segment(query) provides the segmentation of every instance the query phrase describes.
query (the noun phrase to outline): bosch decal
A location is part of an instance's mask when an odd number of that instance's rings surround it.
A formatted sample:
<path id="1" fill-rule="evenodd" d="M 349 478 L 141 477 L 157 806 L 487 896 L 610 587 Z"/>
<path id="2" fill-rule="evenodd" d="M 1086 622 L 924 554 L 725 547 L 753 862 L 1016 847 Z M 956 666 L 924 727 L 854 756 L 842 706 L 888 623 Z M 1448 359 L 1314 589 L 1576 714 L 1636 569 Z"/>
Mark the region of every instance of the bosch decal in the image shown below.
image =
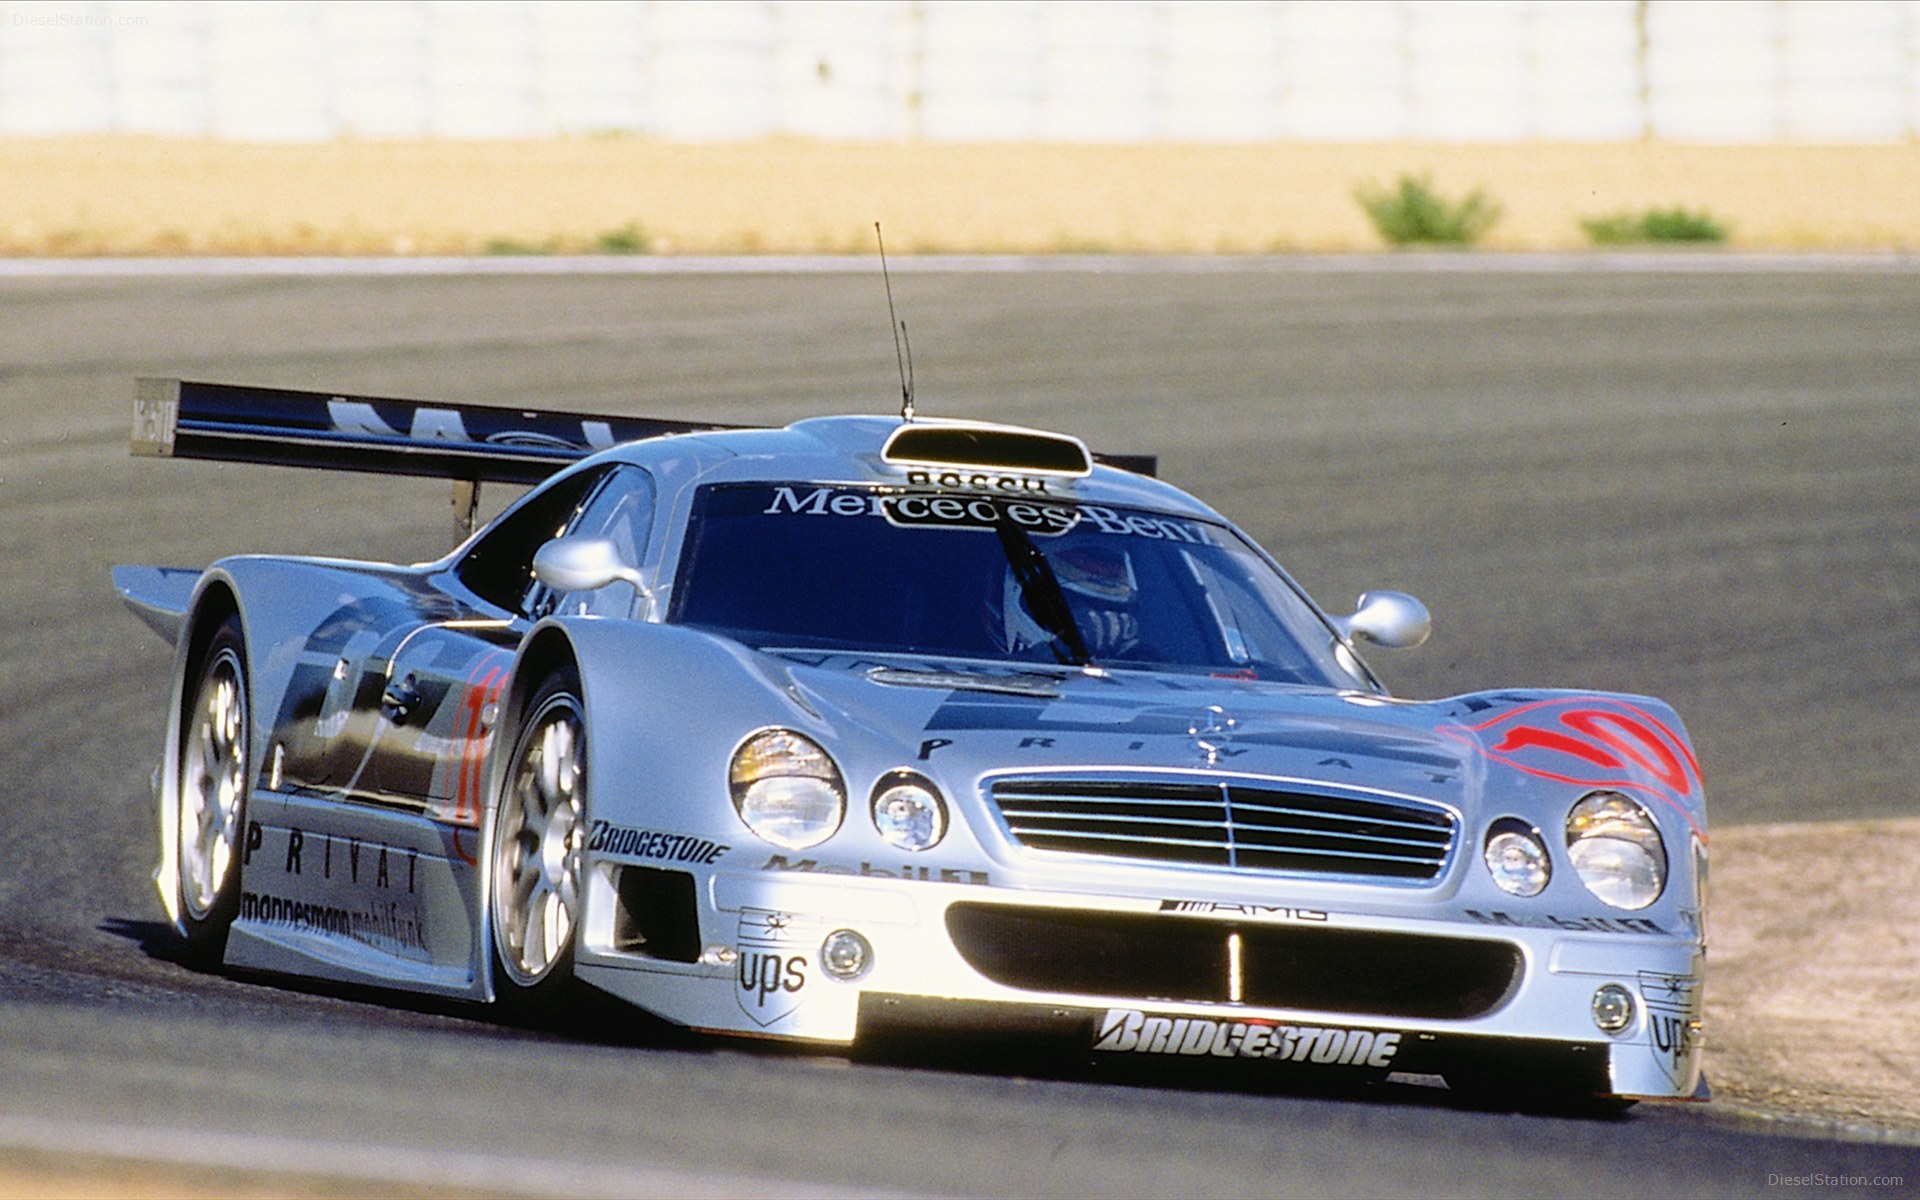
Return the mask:
<path id="1" fill-rule="evenodd" d="M 730 850 L 732 846 L 681 834 L 665 833 L 613 824 L 605 820 L 595 819 L 586 850 L 610 856 L 709 865 L 716 862 Z"/>
<path id="2" fill-rule="evenodd" d="M 817 920 L 782 911 L 748 908 L 741 911 L 738 928 L 738 956 L 735 963 L 736 999 L 742 1011 L 759 1026 L 770 1026 L 797 1011 L 805 988 L 812 949 L 817 943 Z"/>
<path id="3" fill-rule="evenodd" d="M 1131 1009 L 1108 1009 L 1096 1030 L 1093 1051 L 1186 1057 L 1238 1058 L 1378 1068 L 1388 1068 L 1401 1043 L 1401 1033 L 1375 1030 L 1285 1025 L 1262 1021 L 1225 1021 L 1194 1017 L 1158 1016 Z"/>
<path id="4" fill-rule="evenodd" d="M 908 483 L 913 486 L 1018 493 L 1045 493 L 1049 491 L 1048 480 L 1037 477 L 979 472 L 913 470 L 908 472 Z"/>

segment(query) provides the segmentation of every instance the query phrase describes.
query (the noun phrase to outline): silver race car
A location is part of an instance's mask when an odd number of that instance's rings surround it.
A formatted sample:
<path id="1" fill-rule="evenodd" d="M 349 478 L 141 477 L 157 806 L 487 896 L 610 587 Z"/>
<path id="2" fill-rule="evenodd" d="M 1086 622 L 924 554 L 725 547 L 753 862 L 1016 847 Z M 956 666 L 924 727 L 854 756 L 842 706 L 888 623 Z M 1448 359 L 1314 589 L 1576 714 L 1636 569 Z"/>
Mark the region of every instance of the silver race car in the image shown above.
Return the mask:
<path id="1" fill-rule="evenodd" d="M 189 949 L 205 962 L 539 1008 L 580 982 L 693 1029 L 834 1044 L 978 1034 L 1051 1043 L 1092 1062 L 1230 1064 L 1277 1078 L 1402 1079 L 1482 1092 L 1618 1099 L 1704 1097 L 1700 1060 L 1706 837 L 1701 773 L 1679 719 L 1657 699 L 1517 688 L 1418 703 L 1390 696 L 1358 657 L 1359 644 L 1418 645 L 1429 618 L 1410 596 L 1371 592 L 1348 617 L 1323 613 L 1250 538 L 1137 459 L 1110 466 L 1072 437 L 1004 426 L 884 417 L 830 417 L 753 430 L 144 379 L 136 393 L 135 452 L 446 476 L 465 521 L 483 481 L 537 484 L 443 560 L 408 566 L 320 558 L 232 557 L 202 570 L 117 567 L 114 582 L 130 607 L 177 648 L 158 789 L 160 896 Z"/>

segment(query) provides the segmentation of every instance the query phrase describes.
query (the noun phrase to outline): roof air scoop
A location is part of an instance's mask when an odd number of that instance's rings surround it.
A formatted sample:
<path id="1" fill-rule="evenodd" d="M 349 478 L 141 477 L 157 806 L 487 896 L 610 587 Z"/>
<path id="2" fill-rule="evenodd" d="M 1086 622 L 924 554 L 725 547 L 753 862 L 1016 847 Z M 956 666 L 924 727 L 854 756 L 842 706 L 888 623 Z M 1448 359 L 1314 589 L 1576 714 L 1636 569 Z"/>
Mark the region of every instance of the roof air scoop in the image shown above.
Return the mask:
<path id="1" fill-rule="evenodd" d="M 889 464 L 965 470 L 985 470 L 1080 478 L 1090 475 L 1093 459 L 1083 441 L 1066 435 L 1000 425 L 945 421 L 905 423 L 893 431 L 882 450 L 882 459 Z"/>

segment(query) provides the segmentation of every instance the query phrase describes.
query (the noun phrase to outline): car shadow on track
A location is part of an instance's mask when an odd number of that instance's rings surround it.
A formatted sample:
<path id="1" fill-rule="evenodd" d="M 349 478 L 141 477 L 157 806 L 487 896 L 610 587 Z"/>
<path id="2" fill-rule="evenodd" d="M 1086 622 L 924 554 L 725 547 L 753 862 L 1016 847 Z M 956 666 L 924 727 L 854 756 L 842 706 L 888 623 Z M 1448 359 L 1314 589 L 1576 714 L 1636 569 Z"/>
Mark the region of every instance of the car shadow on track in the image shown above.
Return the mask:
<path id="1" fill-rule="evenodd" d="M 153 961 L 168 964 L 198 981 L 221 981 L 274 994 L 276 1005 L 289 996 L 308 997 L 334 1013 L 333 1001 L 352 1006 L 353 1019 L 378 1019 L 382 1013 L 403 1013 L 458 1022 L 465 1032 L 516 1038 L 531 1037 L 641 1051 L 752 1053 L 770 1058 L 840 1060 L 875 1071 L 916 1071 L 990 1078 L 1017 1078 L 1207 1093 L 1229 1092 L 1494 1113 L 1515 1113 L 1603 1122 L 1623 1120 L 1627 1106 L 1618 1102 L 1553 1094 L 1516 1077 L 1509 1086 L 1451 1090 L 1437 1078 L 1412 1082 L 1354 1078 L 1336 1071 L 1275 1073 L 1264 1063 L 1164 1061 L 1116 1062 L 1092 1059 L 1082 1044 L 1029 1038 L 989 1039 L 960 1030 L 928 1030 L 933 1036 L 873 1038 L 852 1049 L 734 1038 L 697 1032 L 667 1023 L 605 993 L 578 983 L 557 1003 L 535 1012 L 516 1012 L 475 1001 L 227 967 L 207 968 L 192 961 L 180 936 L 165 922 L 109 917 L 99 931 L 130 941 Z"/>
<path id="2" fill-rule="evenodd" d="M 1435 1108 L 1610 1122 L 1625 1119 L 1632 1102 L 1561 1093 L 1517 1078 L 1505 1089 L 1487 1086 L 1454 1090 L 1436 1076 L 1398 1081 L 1374 1077 L 1359 1079 L 1341 1069 L 1297 1070 L 1278 1075 L 1269 1063 L 1214 1060 L 1094 1061 L 1082 1047 L 1072 1045 L 992 1044 L 972 1037 L 948 1040 L 888 1041 L 861 1046 L 850 1056 L 854 1061 L 879 1069 L 925 1070 L 983 1076 L 1029 1078 L 1167 1090 L 1339 1100 L 1398 1107 Z"/>

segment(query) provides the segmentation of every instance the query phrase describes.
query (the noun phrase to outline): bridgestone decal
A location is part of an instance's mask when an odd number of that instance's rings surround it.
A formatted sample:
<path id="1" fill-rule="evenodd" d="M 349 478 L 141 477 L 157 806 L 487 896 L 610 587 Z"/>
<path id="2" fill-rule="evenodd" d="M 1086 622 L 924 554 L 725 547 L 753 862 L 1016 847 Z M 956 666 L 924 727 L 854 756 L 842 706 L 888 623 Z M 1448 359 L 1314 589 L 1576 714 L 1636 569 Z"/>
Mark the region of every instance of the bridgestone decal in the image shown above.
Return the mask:
<path id="1" fill-rule="evenodd" d="M 1219 1021 L 1205 1018 L 1158 1016 L 1135 1010 L 1107 1010 L 1100 1023 L 1092 1050 L 1100 1052 L 1281 1061 L 1377 1068 L 1389 1067 L 1403 1037 L 1400 1033 L 1374 1030 L 1295 1026 L 1259 1021 Z"/>
<path id="2" fill-rule="evenodd" d="M 588 846 L 590 852 L 630 858 L 711 865 L 729 850 L 731 846 L 687 835 L 666 833 L 615 825 L 603 820 L 595 820 Z"/>

